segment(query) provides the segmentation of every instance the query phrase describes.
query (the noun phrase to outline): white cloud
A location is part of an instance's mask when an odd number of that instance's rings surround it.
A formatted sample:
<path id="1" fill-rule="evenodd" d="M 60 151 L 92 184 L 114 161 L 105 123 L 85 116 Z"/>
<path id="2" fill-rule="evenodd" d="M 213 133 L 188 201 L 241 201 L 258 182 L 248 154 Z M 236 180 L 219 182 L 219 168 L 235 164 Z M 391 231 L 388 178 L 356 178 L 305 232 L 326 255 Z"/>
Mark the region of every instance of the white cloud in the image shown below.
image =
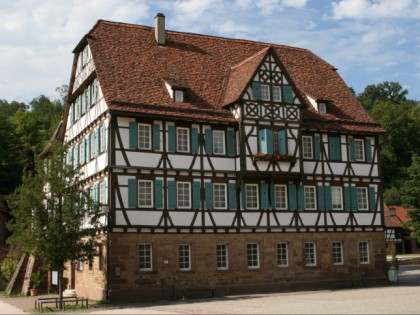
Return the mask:
<path id="1" fill-rule="evenodd" d="M 382 19 L 387 18 L 416 19 L 420 18 L 420 2 L 416 0 L 340 0 L 342 1 L 332 3 L 332 18 L 338 20 L 347 18 L 356 19 Z"/>

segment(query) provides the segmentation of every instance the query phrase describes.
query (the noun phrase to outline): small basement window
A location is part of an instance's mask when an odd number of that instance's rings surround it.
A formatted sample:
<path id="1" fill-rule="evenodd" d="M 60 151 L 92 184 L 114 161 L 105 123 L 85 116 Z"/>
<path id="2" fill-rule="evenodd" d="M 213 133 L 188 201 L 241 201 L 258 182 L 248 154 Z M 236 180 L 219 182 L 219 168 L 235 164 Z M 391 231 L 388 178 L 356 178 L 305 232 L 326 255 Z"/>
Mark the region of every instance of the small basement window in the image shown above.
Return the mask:
<path id="1" fill-rule="evenodd" d="M 173 90 L 174 92 L 174 101 L 177 102 L 184 102 L 184 91 L 182 90 L 175 89 Z"/>

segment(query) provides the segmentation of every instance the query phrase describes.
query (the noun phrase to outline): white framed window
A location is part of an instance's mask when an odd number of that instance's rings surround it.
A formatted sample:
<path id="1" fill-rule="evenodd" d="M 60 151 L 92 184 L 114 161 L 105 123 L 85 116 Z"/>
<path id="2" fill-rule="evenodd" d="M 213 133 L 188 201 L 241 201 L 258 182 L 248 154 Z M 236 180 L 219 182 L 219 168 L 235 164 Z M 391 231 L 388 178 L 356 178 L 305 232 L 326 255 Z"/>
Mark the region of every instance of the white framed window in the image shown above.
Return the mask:
<path id="1" fill-rule="evenodd" d="M 138 183 L 138 206 L 141 207 L 146 207 L 150 208 L 153 207 L 153 181 L 149 180 L 139 180 Z"/>
<path id="2" fill-rule="evenodd" d="M 318 112 L 321 113 L 327 113 L 327 104 L 322 102 L 320 103 L 318 103 Z"/>
<path id="3" fill-rule="evenodd" d="M 183 90 L 179 90 L 175 89 L 174 92 L 174 100 L 177 102 L 184 102 L 184 92 Z"/>
<path id="4" fill-rule="evenodd" d="M 183 244 L 179 245 L 179 270 L 183 271 L 187 271 L 191 270 L 191 245 L 189 244 Z"/>
<path id="5" fill-rule="evenodd" d="M 355 156 L 355 160 L 358 161 L 363 161 L 365 160 L 364 147 L 364 143 L 363 139 L 354 139 Z"/>
<path id="6" fill-rule="evenodd" d="M 100 197 L 99 199 L 101 204 L 105 205 L 108 204 L 107 197 L 107 181 L 105 178 L 105 180 L 101 182 L 99 187 L 100 187 L 99 191 Z"/>
<path id="7" fill-rule="evenodd" d="M 358 210 L 368 210 L 368 191 L 367 187 L 357 187 L 357 198 Z"/>
<path id="8" fill-rule="evenodd" d="M 367 241 L 362 241 L 360 242 L 359 243 L 359 260 L 360 264 L 369 264 L 369 245 Z"/>
<path id="9" fill-rule="evenodd" d="M 333 242 L 332 245 L 332 256 L 333 264 L 336 265 L 343 265 L 343 243 L 341 242 Z"/>
<path id="10" fill-rule="evenodd" d="M 287 198 L 287 189 L 286 185 L 275 185 L 275 208 L 278 209 L 286 209 L 288 208 L 287 203 L 288 203 Z"/>
<path id="11" fill-rule="evenodd" d="M 261 84 L 261 100 L 269 101 L 270 99 L 270 89 L 269 85 L 263 84 Z"/>
<path id="12" fill-rule="evenodd" d="M 258 191 L 258 185 L 256 184 L 246 184 L 245 187 L 246 199 L 246 203 L 245 208 L 248 209 L 258 209 L 259 200 Z"/>
<path id="13" fill-rule="evenodd" d="M 304 242 L 305 258 L 305 265 L 308 266 L 315 266 L 316 264 L 316 244 L 313 242 L 306 242 L 305 244 Z"/>
<path id="14" fill-rule="evenodd" d="M 308 159 L 313 159 L 313 138 L 310 136 L 302 136 L 302 144 L 303 154 L 303 158 Z"/>
<path id="15" fill-rule="evenodd" d="M 304 189 L 304 198 L 305 210 L 315 210 L 316 208 L 316 190 L 315 186 L 305 186 Z"/>
<path id="16" fill-rule="evenodd" d="M 213 130 L 213 154 L 220 155 L 224 155 L 225 153 L 225 132 L 221 130 Z"/>
<path id="17" fill-rule="evenodd" d="M 273 101 L 276 102 L 281 102 L 281 87 L 279 86 L 272 86 Z"/>
<path id="18" fill-rule="evenodd" d="M 288 260 L 288 244 L 286 243 L 278 243 L 277 246 L 277 265 L 280 267 L 286 267 L 289 265 Z"/>
<path id="19" fill-rule="evenodd" d="M 152 247 L 150 243 L 142 243 L 144 244 L 139 244 L 138 248 L 139 262 L 139 270 L 142 271 L 152 271 L 153 269 Z"/>
<path id="20" fill-rule="evenodd" d="M 191 184 L 188 182 L 177 182 L 177 207 L 180 208 L 191 208 Z"/>
<path id="21" fill-rule="evenodd" d="M 190 150 L 189 131 L 189 129 L 188 128 L 184 128 L 181 127 L 177 128 L 177 151 L 180 152 L 189 152 Z"/>
<path id="22" fill-rule="evenodd" d="M 228 268 L 228 245 L 226 244 L 220 244 L 216 245 L 217 265 L 217 270 L 227 270 Z"/>
<path id="23" fill-rule="evenodd" d="M 332 188 L 331 186 L 331 192 L 332 206 L 332 210 L 342 210 L 343 208 L 342 189 L 342 187 L 337 187 L 333 186 Z"/>
<path id="24" fill-rule="evenodd" d="M 83 142 L 83 140 L 79 145 L 79 164 L 81 165 L 85 163 L 86 162 L 85 159 L 85 146 Z"/>
<path id="25" fill-rule="evenodd" d="M 143 149 L 150 150 L 151 148 L 151 126 L 147 124 L 138 124 L 138 147 L 139 149 Z"/>
<path id="26" fill-rule="evenodd" d="M 259 244 L 257 243 L 248 243 L 247 246 L 247 265 L 249 269 L 256 269 L 260 268 L 259 251 Z"/>
<path id="27" fill-rule="evenodd" d="M 96 132 L 94 130 L 94 132 L 90 134 L 90 157 L 93 158 L 95 157 L 95 150 L 97 138 L 96 136 Z"/>
<path id="28" fill-rule="evenodd" d="M 226 209 L 227 207 L 227 193 L 226 184 L 213 184 L 213 188 L 214 208 L 217 209 Z"/>

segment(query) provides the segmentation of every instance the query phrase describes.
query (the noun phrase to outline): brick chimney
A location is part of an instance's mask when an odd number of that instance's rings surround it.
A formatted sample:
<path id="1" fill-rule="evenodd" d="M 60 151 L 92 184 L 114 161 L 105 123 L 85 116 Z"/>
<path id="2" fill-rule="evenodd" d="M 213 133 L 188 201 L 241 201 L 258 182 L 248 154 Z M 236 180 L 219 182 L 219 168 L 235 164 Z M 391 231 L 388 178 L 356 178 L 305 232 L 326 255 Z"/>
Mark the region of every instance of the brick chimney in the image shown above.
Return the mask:
<path id="1" fill-rule="evenodd" d="M 155 23 L 155 37 L 156 41 L 159 46 L 165 46 L 166 42 L 165 35 L 165 15 L 161 13 L 158 13 L 155 17 L 154 19 Z"/>

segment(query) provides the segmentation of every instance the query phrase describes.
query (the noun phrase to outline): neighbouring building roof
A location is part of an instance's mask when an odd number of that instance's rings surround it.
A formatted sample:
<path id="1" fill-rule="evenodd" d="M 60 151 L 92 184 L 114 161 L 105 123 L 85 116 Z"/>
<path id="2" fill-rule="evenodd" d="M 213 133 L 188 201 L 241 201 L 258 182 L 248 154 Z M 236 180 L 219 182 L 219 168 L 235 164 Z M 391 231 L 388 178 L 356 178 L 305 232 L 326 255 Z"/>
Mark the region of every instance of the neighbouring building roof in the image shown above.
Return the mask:
<path id="1" fill-rule="evenodd" d="M 404 208 L 399 206 L 389 205 L 384 205 L 384 210 L 385 226 L 389 228 L 403 228 L 403 224 L 409 220 L 407 216 L 408 210 Z"/>
<path id="2" fill-rule="evenodd" d="M 110 109 L 116 111 L 218 121 L 235 122 L 233 115 L 223 107 L 239 100 L 250 81 L 267 54 L 273 54 L 291 80 L 305 105 L 302 114 L 304 128 L 371 133 L 382 133 L 383 129 L 375 123 L 339 75 L 335 68 L 308 50 L 304 49 L 259 42 L 170 31 L 166 30 L 166 46 L 158 46 L 154 36 L 154 28 L 150 27 L 99 20 L 85 38 L 89 44 L 104 97 Z M 174 102 L 166 87 L 164 82 L 174 82 L 186 92 L 185 102 Z M 306 95 L 316 100 L 329 100 L 329 109 L 327 114 L 319 114 L 310 104 Z M 78 45 L 77 50 L 83 46 Z"/>

